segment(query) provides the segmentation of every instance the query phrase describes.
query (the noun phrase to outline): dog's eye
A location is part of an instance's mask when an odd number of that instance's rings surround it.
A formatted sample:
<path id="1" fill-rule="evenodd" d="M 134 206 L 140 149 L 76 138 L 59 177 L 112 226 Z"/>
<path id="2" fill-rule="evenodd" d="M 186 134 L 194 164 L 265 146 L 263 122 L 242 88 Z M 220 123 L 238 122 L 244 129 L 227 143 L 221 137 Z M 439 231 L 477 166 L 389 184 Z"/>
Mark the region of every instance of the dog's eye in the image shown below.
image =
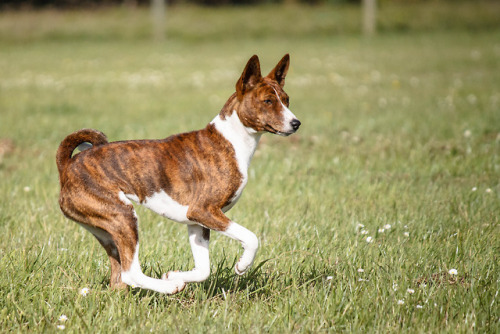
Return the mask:
<path id="1" fill-rule="evenodd" d="M 289 98 L 287 97 L 284 99 L 284 102 L 288 107 L 289 103 Z"/>
<path id="2" fill-rule="evenodd" d="M 265 101 L 264 99 L 264 103 L 269 104 L 267 105 L 272 105 L 273 103 L 274 102 L 270 99 L 266 99 Z"/>

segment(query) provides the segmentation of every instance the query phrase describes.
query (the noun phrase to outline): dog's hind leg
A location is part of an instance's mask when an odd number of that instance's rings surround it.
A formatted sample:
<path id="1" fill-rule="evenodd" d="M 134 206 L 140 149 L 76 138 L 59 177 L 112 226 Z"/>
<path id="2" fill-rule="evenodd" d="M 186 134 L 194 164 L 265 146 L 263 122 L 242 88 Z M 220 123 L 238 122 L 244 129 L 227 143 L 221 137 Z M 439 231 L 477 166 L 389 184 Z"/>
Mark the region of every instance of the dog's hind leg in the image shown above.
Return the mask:
<path id="1" fill-rule="evenodd" d="M 111 270 L 110 285 L 112 289 L 122 289 L 126 288 L 126 284 L 122 282 L 121 277 L 121 265 L 118 250 L 116 246 L 111 239 L 111 243 L 107 242 L 102 242 L 99 238 L 98 240 L 106 251 L 108 255 L 110 262 Z"/>
<path id="2" fill-rule="evenodd" d="M 121 267 L 119 255 L 118 250 L 114 242 L 110 233 L 105 230 L 101 228 L 79 223 L 79 224 L 93 234 L 100 244 L 105 249 L 110 261 L 111 271 L 110 284 L 112 289 L 121 289 L 126 287 L 126 284 L 122 283 L 121 278 Z"/>
<path id="3" fill-rule="evenodd" d="M 184 281 L 176 280 L 170 280 L 154 279 L 143 274 L 140 266 L 138 253 L 139 249 L 138 230 L 138 219 L 133 206 L 131 203 L 115 202 L 107 202 L 101 201 L 98 207 L 88 205 L 84 208 L 87 215 L 93 216 L 92 225 L 81 224 L 94 235 L 105 249 L 108 254 L 111 265 L 111 287 L 116 288 L 121 288 L 126 285 L 148 289 L 163 293 L 172 294 L 181 291 L 185 285 Z M 106 203 L 106 211 L 101 207 Z"/>
<path id="4" fill-rule="evenodd" d="M 185 287 L 185 282 L 180 280 L 169 280 L 155 279 L 145 275 L 141 269 L 139 259 L 139 249 L 138 230 L 137 217 L 132 205 L 128 214 L 120 215 L 114 215 L 114 220 L 109 225 L 109 231 L 118 251 L 121 267 L 121 281 L 126 284 L 132 287 L 136 287 L 153 290 L 161 293 L 172 294 L 179 292 Z"/>
<path id="5" fill-rule="evenodd" d="M 210 273 L 209 244 L 210 234 L 210 230 L 199 225 L 188 225 L 188 230 L 189 240 L 194 260 L 195 267 L 192 271 L 179 272 L 171 271 L 164 276 L 168 280 L 179 279 L 185 282 L 201 282 L 206 280 Z"/>

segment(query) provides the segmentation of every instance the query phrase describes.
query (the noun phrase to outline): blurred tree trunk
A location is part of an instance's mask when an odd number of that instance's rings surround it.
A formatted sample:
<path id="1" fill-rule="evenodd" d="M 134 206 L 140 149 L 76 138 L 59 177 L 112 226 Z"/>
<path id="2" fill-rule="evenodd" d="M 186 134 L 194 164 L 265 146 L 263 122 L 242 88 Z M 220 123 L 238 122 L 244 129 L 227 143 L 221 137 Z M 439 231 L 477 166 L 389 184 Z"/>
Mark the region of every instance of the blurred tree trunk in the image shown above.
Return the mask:
<path id="1" fill-rule="evenodd" d="M 138 4 L 137 1 L 138 0 L 124 0 L 123 2 L 123 6 L 132 8 L 136 8 Z"/>
<path id="2" fill-rule="evenodd" d="M 166 7 L 165 0 L 151 0 L 151 11 L 153 26 L 153 38 L 157 41 L 161 41 L 165 39 L 165 33 L 166 11 Z"/>
<path id="3" fill-rule="evenodd" d="M 374 35 L 376 31 L 376 0 L 362 0 L 363 23 L 363 33 L 366 35 Z"/>

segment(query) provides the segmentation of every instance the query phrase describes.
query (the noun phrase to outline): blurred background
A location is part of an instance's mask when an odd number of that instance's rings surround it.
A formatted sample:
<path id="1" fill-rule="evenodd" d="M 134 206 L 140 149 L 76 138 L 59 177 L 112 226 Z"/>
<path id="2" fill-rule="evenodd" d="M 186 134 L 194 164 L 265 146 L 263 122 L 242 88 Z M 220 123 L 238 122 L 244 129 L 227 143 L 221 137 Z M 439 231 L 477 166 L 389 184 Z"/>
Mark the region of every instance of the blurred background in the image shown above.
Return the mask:
<path id="1" fill-rule="evenodd" d="M 73 320 L 74 332 L 98 327 L 102 332 L 142 332 L 175 327 L 176 332 L 211 332 L 206 328 L 247 332 L 398 331 L 447 332 L 495 332 L 499 315 L 493 311 L 498 290 L 498 235 L 500 200 L 500 0 L 172 0 L 166 1 L 126 0 L 0 0 L 0 195 L 0 225 L 5 232 L 0 237 L 0 332 L 51 330 L 62 313 Z M 239 245 L 213 233 L 211 248 L 215 278 L 187 288 L 178 299 L 131 294 L 124 299 L 108 290 L 107 256 L 87 231 L 64 219 L 57 204 L 59 187 L 54 155 L 63 137 L 80 128 L 100 129 L 111 140 L 158 138 L 203 127 L 215 117 L 231 94 L 248 58 L 257 53 L 264 75 L 287 53 L 292 57 L 284 91 L 290 96 L 290 108 L 303 124 L 293 137 L 263 136 L 250 168 L 248 187 L 229 217 L 255 232 L 263 243 L 256 262 L 263 265 L 241 290 L 233 290 L 232 261 L 240 253 Z M 170 223 L 140 207 L 141 227 L 141 259 L 145 273 L 158 277 L 167 270 L 189 269 L 192 262 L 183 225 Z M 409 296 L 405 288 L 417 289 L 413 282 L 442 276 L 445 284 L 451 267 L 459 271 L 458 285 L 438 284 Z M 69 304 L 81 287 L 90 287 L 91 297 Z M 425 299 L 424 310 L 415 310 Z"/>
<path id="2" fill-rule="evenodd" d="M 237 33 L 266 35 L 275 32 L 329 34 L 383 31 L 400 31 L 461 28 L 474 29 L 499 26 L 499 3 L 494 0 L 1 0 L 0 11 L 30 12 L 81 11 L 92 11 L 96 14 L 106 12 L 108 17 L 96 17 L 108 21 L 113 21 L 111 14 L 120 15 L 122 19 L 128 15 L 135 16 L 150 10 L 154 26 L 155 38 L 169 35 L 174 36 L 179 29 L 194 25 L 186 33 L 194 33 L 194 27 L 205 28 L 199 20 L 210 20 L 211 16 L 185 16 L 177 11 L 183 9 L 197 7 L 206 15 L 229 8 L 237 8 L 241 10 L 253 10 L 260 7 L 265 13 L 270 7 L 274 8 L 272 17 L 255 15 L 242 18 L 257 21 L 249 27 L 249 22 L 240 22 L 236 27 L 230 17 L 219 18 L 218 26 L 222 32 L 233 34 Z M 122 30 L 136 36 L 145 36 L 145 28 L 140 25 L 138 17 L 132 21 L 123 22 Z M 207 30 L 201 29 L 195 32 L 202 35 L 213 31 L 218 27 L 211 27 Z M 280 23 L 280 27 L 273 26 L 267 19 Z M 283 21 L 283 13 L 276 13 L 285 10 L 285 17 L 293 20 Z M 3 22 L 4 29 L 8 28 L 8 22 Z M 101 30 L 106 30 L 107 26 L 101 26 Z M 40 27 L 43 31 L 50 27 Z M 98 34 L 102 36 L 106 32 L 102 31 Z M 9 21 L 4 16 L 2 21 Z M 181 23 L 178 16 L 182 18 Z"/>
<path id="3" fill-rule="evenodd" d="M 261 57 L 263 71 L 268 71 L 286 52 L 291 54 L 292 63 L 288 88 L 296 108 L 308 108 L 313 104 L 319 114 L 340 121 L 372 111 L 382 98 L 383 113 L 369 116 L 376 122 L 384 114 L 407 115 L 390 106 L 391 97 L 395 92 L 406 97 L 403 111 L 419 107 L 415 104 L 417 91 L 404 91 L 405 87 L 427 88 L 428 98 L 462 93 L 449 85 L 461 80 L 472 84 L 471 79 L 459 78 L 465 67 L 476 74 L 480 67 L 489 71 L 497 65 L 500 46 L 495 42 L 500 24 L 500 1 L 490 0 L 200 0 L 0 0 L 0 112 L 5 117 L 0 129 L 6 137 L 21 114 L 66 123 L 61 132 L 80 126 L 105 126 L 113 134 L 115 122 L 103 122 L 117 110 L 134 120 L 146 110 L 154 125 L 173 114 L 186 118 L 186 125 L 172 131 L 201 126 L 191 114 L 202 115 L 207 122 L 220 108 L 231 93 L 247 59 L 255 53 Z M 68 115 L 84 107 L 88 119 L 70 117 L 54 117 L 55 111 Z M 313 132 L 321 132 L 325 122 L 313 117 Z M 483 79 L 475 88 L 485 87 L 487 96 L 497 96 Z M 151 136 L 162 136 L 166 133 L 150 126 Z M 33 136 L 40 129 L 32 129 L 26 136 Z M 135 135 L 147 135 L 139 127 Z M 139 126 L 134 122 L 127 122 L 126 127 Z M 471 65 L 461 62 L 475 60 Z M 364 128 L 365 121 L 356 125 Z"/>

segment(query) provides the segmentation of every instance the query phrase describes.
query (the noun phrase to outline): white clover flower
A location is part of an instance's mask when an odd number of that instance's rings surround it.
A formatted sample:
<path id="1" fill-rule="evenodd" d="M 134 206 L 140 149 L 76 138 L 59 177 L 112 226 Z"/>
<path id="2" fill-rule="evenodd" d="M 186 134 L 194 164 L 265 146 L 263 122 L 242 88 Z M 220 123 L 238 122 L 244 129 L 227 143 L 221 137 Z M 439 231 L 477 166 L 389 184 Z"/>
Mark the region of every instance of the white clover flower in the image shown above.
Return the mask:
<path id="1" fill-rule="evenodd" d="M 380 99 L 379 97 L 378 103 L 379 107 L 383 108 L 387 106 L 387 99 L 386 99 L 382 97 Z"/>
<path id="2" fill-rule="evenodd" d="M 477 191 L 477 187 L 473 187 L 472 189 L 472 193 L 473 192 Z"/>
<path id="3" fill-rule="evenodd" d="M 373 240 L 374 239 L 370 236 L 369 235 L 366 239 L 367 244 L 368 243 L 371 243 Z"/>
<path id="4" fill-rule="evenodd" d="M 360 231 L 360 234 L 364 235 L 368 234 L 368 231 L 363 229 L 363 230 Z"/>
<path id="5" fill-rule="evenodd" d="M 380 233 L 384 233 L 385 229 L 383 228 L 379 228 L 378 231 Z"/>
<path id="6" fill-rule="evenodd" d="M 389 224 L 385 224 L 384 227 L 384 229 L 388 230 L 391 229 L 392 226 Z"/>
<path id="7" fill-rule="evenodd" d="M 326 280 L 332 280 L 333 278 L 333 276 L 328 276 L 327 275 Z"/>
<path id="8" fill-rule="evenodd" d="M 473 94 L 469 94 L 467 97 L 467 101 L 471 104 L 473 105 L 477 103 L 477 97 Z M 471 132 L 468 130 L 467 130 L 467 131 Z"/>
<path id="9" fill-rule="evenodd" d="M 422 309 L 423 307 L 423 306 L 418 304 L 416 307 L 418 309 Z"/>
<path id="10" fill-rule="evenodd" d="M 485 193 L 490 193 L 493 191 L 489 188 L 488 187 L 485 191 L 487 192 Z"/>
<path id="11" fill-rule="evenodd" d="M 416 291 L 414 289 L 408 288 L 407 291 L 409 294 L 412 294 Z"/>
<path id="12" fill-rule="evenodd" d="M 28 192 L 32 190 L 31 189 L 29 186 L 26 186 L 23 188 L 24 192 Z"/>
<path id="13" fill-rule="evenodd" d="M 85 288 L 87 287 L 83 288 L 82 288 L 79 293 L 81 294 L 79 295 L 86 296 L 88 295 L 90 291 L 89 288 Z"/>
<path id="14" fill-rule="evenodd" d="M 62 314 L 59 318 L 58 320 L 61 322 L 65 322 L 69 319 L 68 318 L 65 314 Z"/>
<path id="15" fill-rule="evenodd" d="M 405 303 L 404 300 L 398 300 L 397 303 L 399 305 L 403 305 Z"/>
<path id="16" fill-rule="evenodd" d="M 408 232 L 404 232 L 403 234 L 404 236 L 409 237 L 410 235 L 410 233 Z"/>
<path id="17" fill-rule="evenodd" d="M 366 226 L 360 223 L 358 223 L 357 226 L 357 228 L 363 228 Z"/>
<path id="18" fill-rule="evenodd" d="M 393 286 L 392 287 L 395 292 L 398 288 L 398 284 L 394 282 L 393 281 Z"/>
<path id="19" fill-rule="evenodd" d="M 458 275 L 458 271 L 455 269 L 450 269 L 448 273 L 451 275 Z"/>
<path id="20" fill-rule="evenodd" d="M 377 82 L 379 82 L 382 76 L 380 72 L 376 70 L 373 70 L 370 74 L 372 81 Z"/>
<path id="21" fill-rule="evenodd" d="M 465 130 L 463 136 L 466 138 L 470 138 L 472 134 L 470 130 Z"/>
<path id="22" fill-rule="evenodd" d="M 454 86 L 458 88 L 463 86 L 463 82 L 460 78 L 456 78 L 453 83 L 454 83 Z"/>
<path id="23" fill-rule="evenodd" d="M 363 268 L 359 268 L 358 270 L 357 268 L 357 272 L 362 273 L 364 272 L 364 269 Z"/>
<path id="24" fill-rule="evenodd" d="M 65 329 L 65 325 L 57 325 L 57 329 L 62 330 L 64 330 Z"/>
<path id="25" fill-rule="evenodd" d="M 470 55 L 472 59 L 477 61 L 478 60 L 480 59 L 482 55 L 480 51 L 478 50 L 471 50 Z"/>

